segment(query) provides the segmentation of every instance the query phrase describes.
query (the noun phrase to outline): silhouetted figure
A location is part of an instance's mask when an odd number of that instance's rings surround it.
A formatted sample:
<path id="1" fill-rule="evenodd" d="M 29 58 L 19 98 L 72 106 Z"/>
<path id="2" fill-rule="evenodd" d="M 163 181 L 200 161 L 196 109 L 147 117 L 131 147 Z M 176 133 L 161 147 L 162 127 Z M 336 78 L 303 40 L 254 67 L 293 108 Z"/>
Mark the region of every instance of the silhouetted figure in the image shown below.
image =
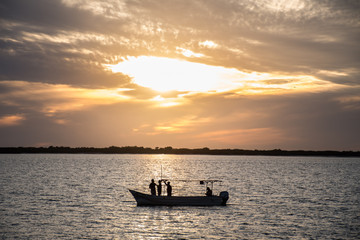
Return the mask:
<path id="1" fill-rule="evenodd" d="M 158 183 L 157 188 L 158 192 L 158 196 L 161 196 L 162 188 L 161 180 L 159 180 Z"/>
<path id="2" fill-rule="evenodd" d="M 154 179 L 152 179 L 150 184 L 149 187 L 151 191 L 151 195 L 156 195 L 156 185 L 154 181 Z"/>
<path id="3" fill-rule="evenodd" d="M 212 196 L 212 190 L 208 187 L 207 186 L 206 196 Z"/>
<path id="4" fill-rule="evenodd" d="M 165 183 L 167 187 L 167 196 L 171 196 L 172 194 L 172 185 L 171 187 L 170 182 L 166 182 L 168 183 Z"/>

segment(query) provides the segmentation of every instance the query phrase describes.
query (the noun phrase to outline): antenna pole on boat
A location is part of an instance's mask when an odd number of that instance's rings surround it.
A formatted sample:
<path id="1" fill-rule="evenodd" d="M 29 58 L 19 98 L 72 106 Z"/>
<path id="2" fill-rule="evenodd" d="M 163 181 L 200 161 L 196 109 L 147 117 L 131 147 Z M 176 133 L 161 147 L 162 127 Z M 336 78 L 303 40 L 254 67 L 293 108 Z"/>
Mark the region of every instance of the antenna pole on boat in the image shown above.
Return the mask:
<path id="1" fill-rule="evenodd" d="M 160 178 L 162 181 L 162 164 L 161 167 L 161 178 Z"/>

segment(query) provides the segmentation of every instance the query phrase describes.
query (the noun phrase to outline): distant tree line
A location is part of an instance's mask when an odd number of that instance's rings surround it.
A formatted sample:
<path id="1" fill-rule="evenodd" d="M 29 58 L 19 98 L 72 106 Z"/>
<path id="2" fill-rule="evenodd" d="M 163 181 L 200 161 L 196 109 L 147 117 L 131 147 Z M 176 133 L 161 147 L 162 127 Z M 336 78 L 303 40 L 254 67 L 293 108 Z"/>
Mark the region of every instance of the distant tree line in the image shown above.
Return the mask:
<path id="1" fill-rule="evenodd" d="M 135 146 L 128 146 L 122 147 L 112 146 L 104 148 L 84 147 L 74 147 L 76 148 L 60 146 L 51 146 L 47 147 L 0 147 L 0 154 L 13 153 L 50 153 L 54 154 L 59 153 L 78 154 L 82 153 L 95 154 L 181 154 L 216 155 L 253 155 L 276 156 L 325 156 L 348 157 L 360 157 L 360 151 L 316 151 L 294 150 L 283 150 L 279 149 L 267 150 L 255 150 L 233 149 L 219 149 L 199 148 L 195 149 L 166 147 L 162 148 L 157 147 L 155 148 L 147 148 Z"/>

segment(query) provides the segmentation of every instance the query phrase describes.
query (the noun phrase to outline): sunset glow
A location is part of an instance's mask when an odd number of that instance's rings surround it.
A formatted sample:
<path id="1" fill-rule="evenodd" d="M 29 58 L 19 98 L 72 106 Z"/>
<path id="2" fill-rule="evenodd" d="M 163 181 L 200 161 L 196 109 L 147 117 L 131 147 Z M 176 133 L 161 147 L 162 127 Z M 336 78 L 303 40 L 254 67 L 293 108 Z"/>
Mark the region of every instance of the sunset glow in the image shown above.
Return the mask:
<path id="1" fill-rule="evenodd" d="M 155 0 L 133 1 L 67 0 L 35 1 L 5 0 L 0 3 L 0 93 L 0 146 L 98 146 L 189 147 L 271 149 L 360 150 L 360 77 L 360 65 L 358 37 L 360 33 L 359 3 L 355 1 L 306 1 L 302 0 L 280 1 L 251 0 L 237 1 L 211 1 L 197 0 L 171 1 Z"/>
<path id="2" fill-rule="evenodd" d="M 146 57 L 142 56 L 137 58 L 132 57 L 119 63 L 116 65 L 109 66 L 113 72 L 120 72 L 131 76 L 136 84 L 159 91 L 169 91 L 173 90 L 182 91 L 215 91 L 213 90 L 223 91 L 233 87 L 235 83 L 233 78 L 238 72 L 234 69 L 228 69 L 221 67 L 216 67 L 198 63 L 194 63 L 176 59 L 153 57 Z"/>
<path id="3" fill-rule="evenodd" d="M 277 93 L 285 93 L 285 91 L 322 91 L 342 87 L 333 83 L 317 79 L 311 76 L 289 76 L 256 72 L 248 73 L 242 72 L 236 69 L 225 68 L 218 66 L 213 66 L 176 59 L 147 56 L 129 57 L 114 65 L 105 65 L 115 73 L 120 72 L 132 77 L 134 83 L 158 91 L 169 91 L 173 90 L 180 91 L 203 92 L 209 92 L 213 91 L 220 92 L 236 90 L 243 94 L 259 94 L 266 93 L 270 94 Z"/>
<path id="4" fill-rule="evenodd" d="M 0 176 L 1 239 L 359 239 L 360 157 L 360 0 L 0 0 Z"/>

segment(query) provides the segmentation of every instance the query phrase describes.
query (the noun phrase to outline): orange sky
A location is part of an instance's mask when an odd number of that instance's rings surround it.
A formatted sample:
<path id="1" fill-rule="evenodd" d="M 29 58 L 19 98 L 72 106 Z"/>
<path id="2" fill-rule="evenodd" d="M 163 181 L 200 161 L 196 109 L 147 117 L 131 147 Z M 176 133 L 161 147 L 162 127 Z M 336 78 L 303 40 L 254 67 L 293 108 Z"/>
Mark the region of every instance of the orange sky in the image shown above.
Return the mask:
<path id="1" fill-rule="evenodd" d="M 85 146 L 104 147 L 108 146 L 183 147 L 191 148 L 206 147 L 214 148 L 336 150 L 360 150 L 360 54 L 358 40 L 360 33 L 360 3 L 356 1 L 313 1 L 295 0 L 291 1 L 163 0 L 119 1 L 43 0 L 35 1 L 5 0 L 0 2 L 0 146 Z"/>

